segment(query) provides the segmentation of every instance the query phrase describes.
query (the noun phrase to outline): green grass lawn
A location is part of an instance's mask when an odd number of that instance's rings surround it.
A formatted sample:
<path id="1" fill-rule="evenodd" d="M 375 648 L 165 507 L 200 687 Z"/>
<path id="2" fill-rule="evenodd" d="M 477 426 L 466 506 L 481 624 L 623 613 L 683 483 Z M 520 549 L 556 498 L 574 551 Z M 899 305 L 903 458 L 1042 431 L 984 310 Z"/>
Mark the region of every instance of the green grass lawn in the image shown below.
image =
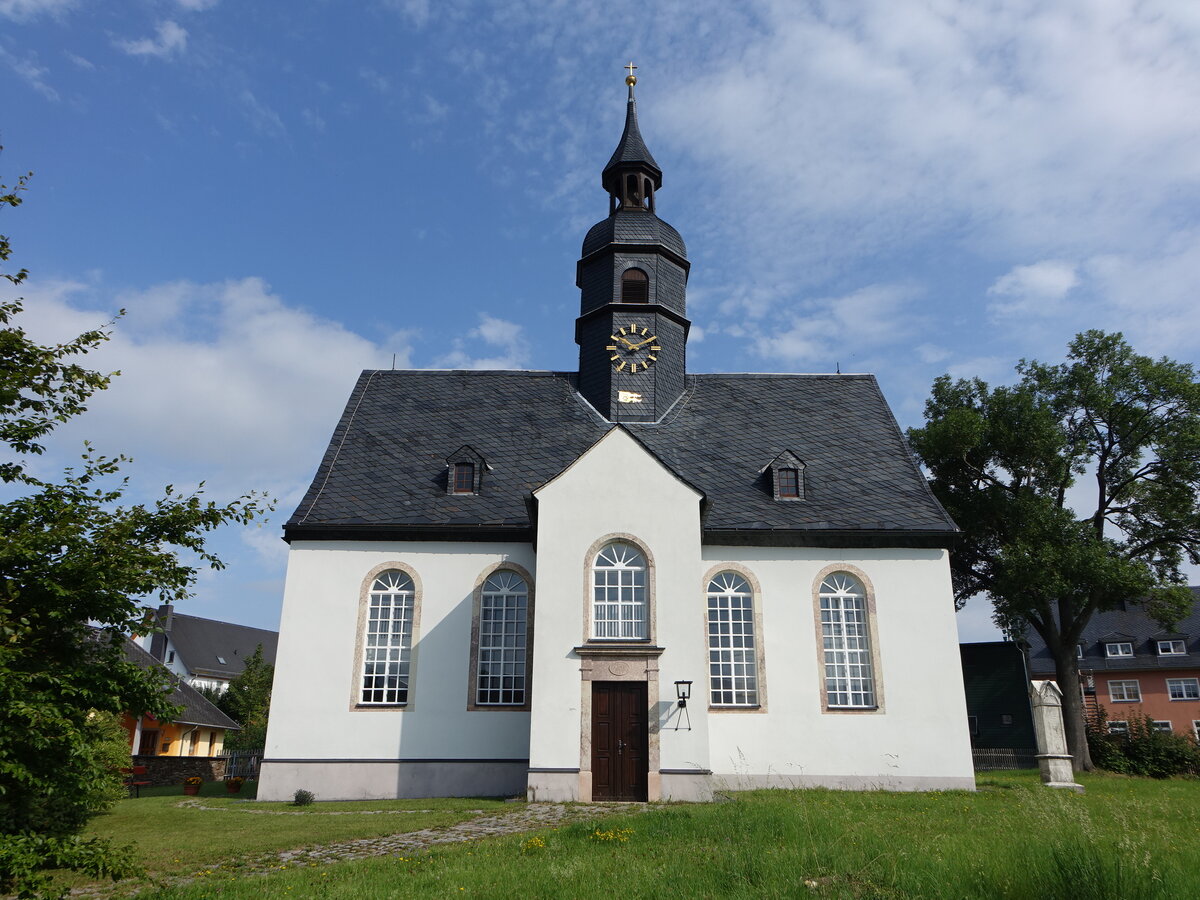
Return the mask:
<path id="1" fill-rule="evenodd" d="M 729 802 L 662 806 L 526 834 L 437 847 L 408 859 L 385 858 L 277 871 L 269 875 L 244 877 L 226 869 L 152 896 L 180 900 L 255 898 L 530 897 L 660 897 L 981 898 L 1111 898 L 1117 900 L 1200 897 L 1200 781 L 1157 781 L 1098 775 L 1081 777 L 1088 790 L 1083 795 L 1041 788 L 1034 772 L 983 774 L 977 792 L 913 793 L 805 791 L 763 791 L 735 794 Z M 462 819 L 487 801 L 394 801 L 437 811 L 396 822 L 397 816 L 269 816 L 238 813 L 235 800 L 212 811 L 178 809 L 173 797 L 128 802 L 96 822 L 96 832 L 135 838 L 157 871 L 197 871 L 200 861 L 264 849 L 332 841 L 356 834 L 383 834 Z"/>

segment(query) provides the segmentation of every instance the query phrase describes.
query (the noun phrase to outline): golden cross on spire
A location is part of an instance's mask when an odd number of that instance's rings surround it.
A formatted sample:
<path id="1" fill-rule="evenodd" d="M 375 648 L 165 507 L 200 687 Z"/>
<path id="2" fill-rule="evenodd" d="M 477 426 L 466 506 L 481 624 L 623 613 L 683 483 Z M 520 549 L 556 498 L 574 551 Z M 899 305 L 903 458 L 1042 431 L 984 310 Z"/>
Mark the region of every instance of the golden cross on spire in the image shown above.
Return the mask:
<path id="1" fill-rule="evenodd" d="M 629 74 L 625 79 L 627 85 L 632 86 L 638 82 L 634 72 L 638 67 L 631 62 L 623 68 L 629 69 Z"/>

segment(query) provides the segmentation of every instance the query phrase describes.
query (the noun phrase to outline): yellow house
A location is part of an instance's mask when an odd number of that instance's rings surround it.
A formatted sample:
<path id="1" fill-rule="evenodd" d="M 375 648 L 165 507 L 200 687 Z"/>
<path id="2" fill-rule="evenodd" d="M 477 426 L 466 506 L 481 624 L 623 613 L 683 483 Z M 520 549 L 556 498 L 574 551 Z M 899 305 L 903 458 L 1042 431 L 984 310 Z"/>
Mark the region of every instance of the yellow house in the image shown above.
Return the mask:
<path id="1" fill-rule="evenodd" d="M 182 709 L 171 722 L 163 722 L 148 714 L 140 715 L 126 713 L 123 723 L 129 735 L 131 750 L 136 756 L 185 756 L 208 757 L 219 755 L 223 748 L 227 731 L 239 731 L 241 727 L 195 689 L 172 674 L 171 702 Z M 125 642 L 125 655 L 129 661 L 147 669 L 162 665 L 148 653 L 132 641 Z"/>

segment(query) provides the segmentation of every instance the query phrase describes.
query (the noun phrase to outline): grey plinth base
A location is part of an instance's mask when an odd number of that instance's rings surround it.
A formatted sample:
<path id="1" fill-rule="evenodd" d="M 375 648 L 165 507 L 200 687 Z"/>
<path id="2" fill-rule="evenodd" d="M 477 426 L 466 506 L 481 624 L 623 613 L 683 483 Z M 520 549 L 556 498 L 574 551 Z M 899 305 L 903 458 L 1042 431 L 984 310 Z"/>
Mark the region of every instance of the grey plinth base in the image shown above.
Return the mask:
<path id="1" fill-rule="evenodd" d="M 1072 765 L 1073 757 L 1069 754 L 1045 753 L 1036 755 L 1043 783 L 1047 787 L 1073 790 L 1077 792 L 1082 792 L 1086 789 L 1081 785 L 1072 781 L 1073 771 Z"/>
<path id="2" fill-rule="evenodd" d="M 1081 793 L 1085 791 L 1085 787 L 1080 784 L 1072 782 L 1044 782 L 1044 786 L 1051 788 L 1066 789 Z"/>

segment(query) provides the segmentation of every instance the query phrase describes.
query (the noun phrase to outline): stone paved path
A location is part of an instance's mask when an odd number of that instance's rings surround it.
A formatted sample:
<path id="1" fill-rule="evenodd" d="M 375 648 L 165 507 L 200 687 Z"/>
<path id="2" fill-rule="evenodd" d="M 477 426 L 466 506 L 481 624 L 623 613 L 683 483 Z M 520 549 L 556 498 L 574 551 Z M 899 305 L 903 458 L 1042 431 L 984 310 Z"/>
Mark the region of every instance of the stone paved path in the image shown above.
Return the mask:
<path id="1" fill-rule="evenodd" d="M 219 863 L 206 867 L 204 877 L 219 876 L 225 871 L 236 871 L 238 877 L 260 875 L 283 868 L 319 866 L 347 860 L 389 856 L 407 856 L 440 844 L 458 843 L 550 827 L 618 812 L 642 811 L 654 806 L 649 804 L 608 804 L 516 803 L 513 809 L 486 815 L 480 809 L 478 817 L 448 827 L 337 842 L 236 859 L 230 865 Z M 168 886 L 186 885 L 201 879 L 194 876 L 170 876 L 158 879 L 154 885 L 126 882 L 100 889 L 79 889 L 71 892 L 71 897 L 92 898 L 134 895 Z M 422 810 L 355 812 L 295 812 L 284 810 L 232 810 L 228 807 L 206 807 L 201 800 L 180 801 L 180 806 L 243 814 L 284 815 L 353 815 L 376 814 L 401 816 Z"/>

